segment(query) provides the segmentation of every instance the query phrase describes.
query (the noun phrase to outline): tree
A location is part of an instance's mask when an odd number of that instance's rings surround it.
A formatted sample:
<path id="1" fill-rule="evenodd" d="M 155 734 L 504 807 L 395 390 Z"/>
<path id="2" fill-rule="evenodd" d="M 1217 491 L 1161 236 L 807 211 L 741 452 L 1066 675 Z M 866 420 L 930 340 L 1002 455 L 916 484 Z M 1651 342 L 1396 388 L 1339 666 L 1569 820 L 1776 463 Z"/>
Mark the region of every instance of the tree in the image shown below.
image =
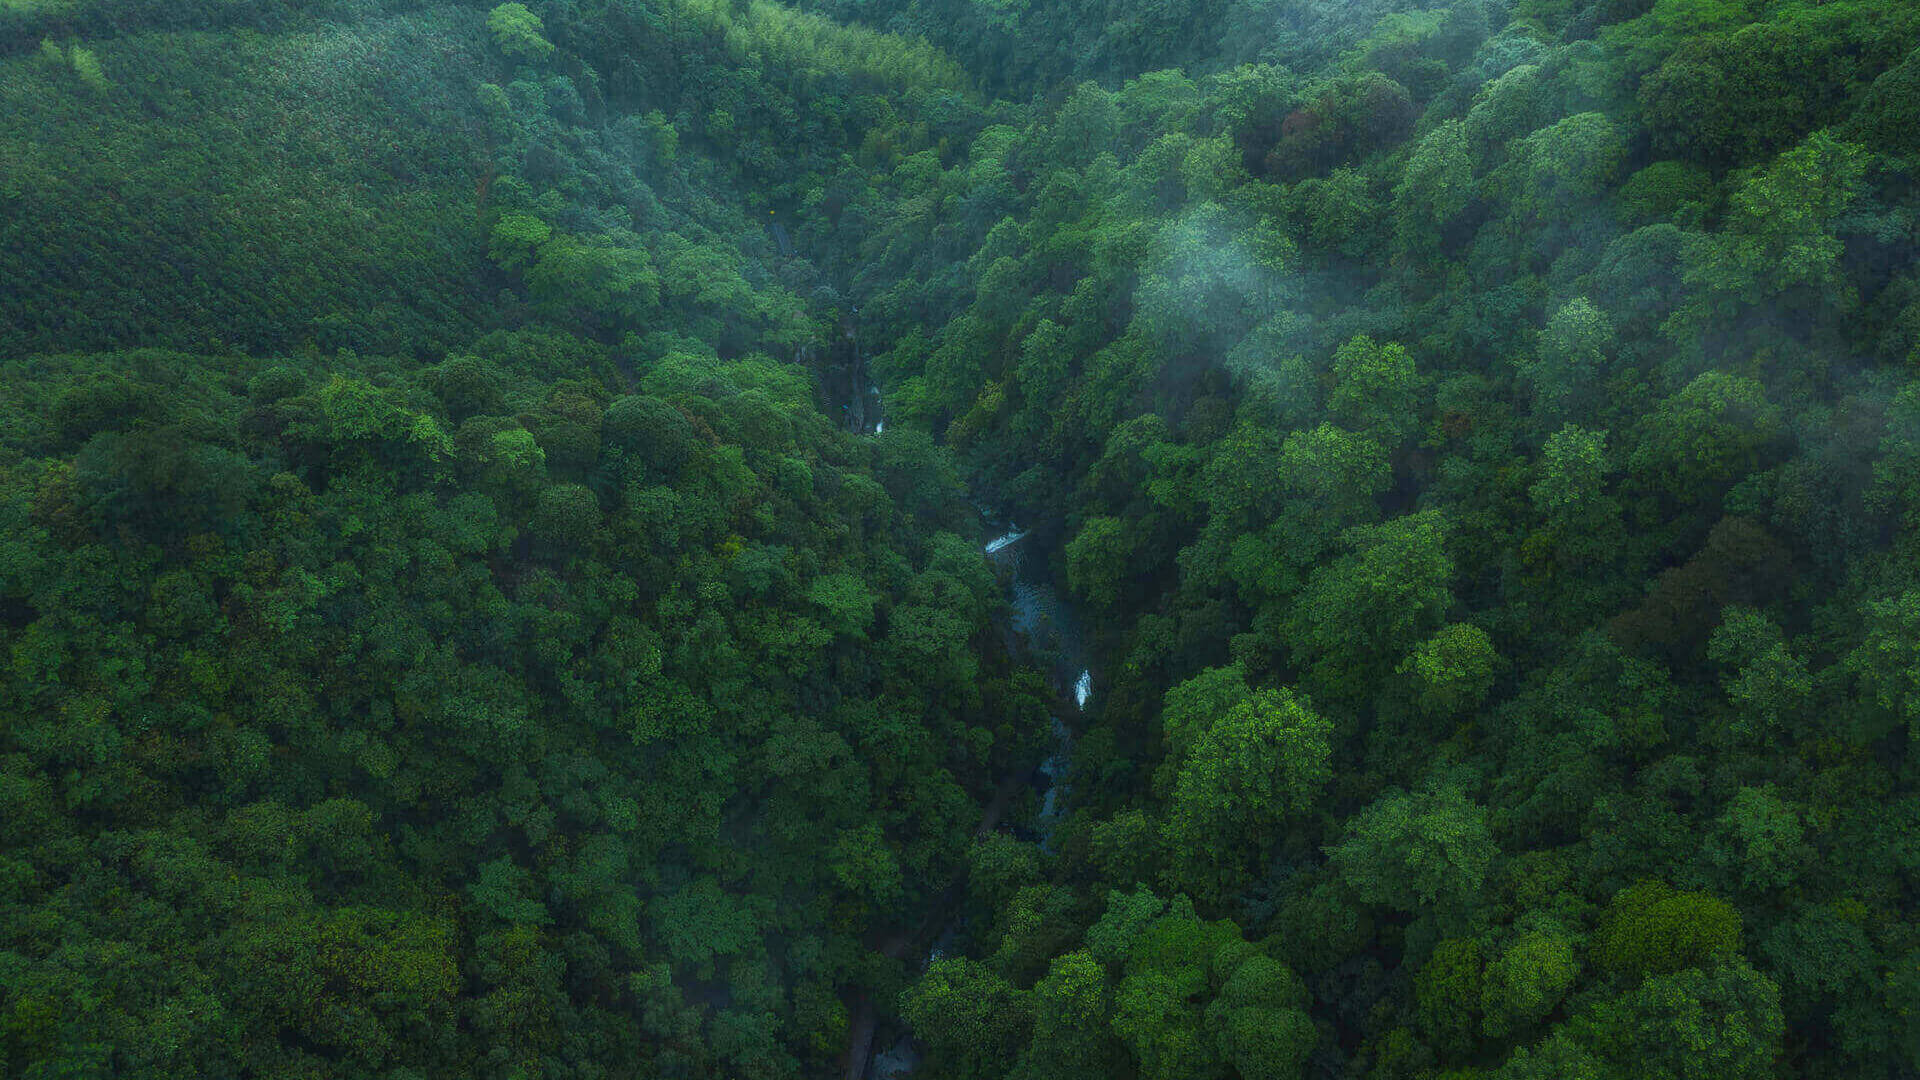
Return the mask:
<path id="1" fill-rule="evenodd" d="M 1541 339 L 1538 359 L 1526 367 L 1525 373 L 1534 390 L 1535 415 L 1543 421 L 1578 420 L 1590 416 L 1599 380 L 1608 373 L 1616 335 L 1608 317 L 1584 297 L 1577 297 L 1561 307 L 1549 322 Z"/>
<path id="2" fill-rule="evenodd" d="M 1485 982 L 1483 951 L 1479 940 L 1470 938 L 1447 938 L 1438 943 L 1415 977 L 1416 1007 L 1422 1030 L 1442 1054 L 1452 1059 L 1467 1056 L 1478 1041 Z"/>
<path id="3" fill-rule="evenodd" d="M 1735 604 L 1724 609 L 1722 622 L 1708 641 L 1708 658 L 1725 670 L 1722 683 L 1737 713 L 1730 730 L 1744 739 L 1769 740 L 1778 730 L 1784 718 L 1796 714 L 1812 694 L 1813 684 L 1805 663 L 1789 649 L 1780 628 L 1755 609 Z"/>
<path id="4" fill-rule="evenodd" d="M 1920 151 L 1920 96 L 1920 57 L 1910 54 L 1903 62 L 1878 76 L 1869 87 L 1858 108 L 1843 129 L 1847 138 L 1886 153 L 1909 157 Z"/>
<path id="5" fill-rule="evenodd" d="M 724 893 L 717 879 L 705 874 L 673 892 L 655 898 L 651 904 L 651 928 L 675 963 L 702 978 L 712 978 L 714 957 L 736 955 L 749 948 L 756 939 L 759 922 L 742 898 Z M 634 913 L 624 912 L 630 919 Z"/>
<path id="6" fill-rule="evenodd" d="M 1492 686 L 1501 661 L 1487 632 L 1469 624 L 1452 624 L 1416 648 L 1397 670 L 1416 679 L 1421 709 L 1437 719 L 1456 717 L 1479 706 Z"/>
<path id="7" fill-rule="evenodd" d="M 968 959 L 943 957 L 932 961 L 924 975 L 902 994 L 900 1008 L 918 1037 L 927 1044 L 930 1059 L 939 1063 L 942 1075 L 962 1080 L 989 1080 L 1010 1075 L 1020 1049 L 1026 1044 L 1032 1022 L 1025 995 L 982 964 Z"/>
<path id="8" fill-rule="evenodd" d="M 506 407 L 498 376 L 491 366 L 474 357 L 451 357 L 437 367 L 431 384 L 452 422 L 458 424 L 475 415 L 499 415 Z"/>
<path id="9" fill-rule="evenodd" d="M 560 317 L 574 315 L 599 323 L 616 325 L 626 320 L 638 320 L 659 303 L 660 282 L 647 251 L 634 243 L 635 238 L 612 235 L 584 238 L 556 232 L 537 248 L 535 260 L 524 273 L 530 294 L 537 306 Z"/>
<path id="10" fill-rule="evenodd" d="M 1090 832 L 1091 856 L 1103 880 L 1118 885 L 1130 886 L 1155 879 L 1159 867 L 1164 859 L 1164 839 L 1158 824 L 1138 808 L 1119 813 L 1109 820 L 1094 824 Z M 1157 774 L 1155 786 L 1161 786 Z"/>
<path id="11" fill-rule="evenodd" d="M 1540 477 L 1528 490 L 1535 509 L 1551 521 L 1577 527 L 1591 524 L 1608 516 L 1603 506 L 1607 461 L 1605 447 L 1606 434 L 1567 424 L 1548 438 L 1543 450 Z"/>
<path id="12" fill-rule="evenodd" d="M 1920 1061 L 1920 1037 L 1915 1034 L 1913 1019 L 1920 1015 L 1920 948 L 1907 952 L 1895 961 L 1885 980 L 1884 1003 L 1880 1009 L 1868 1014 L 1872 1017 L 1891 1017 L 1898 1033 L 1889 1040 L 1894 1053 L 1901 1055 L 1902 1064 L 1911 1067 Z"/>
<path id="13" fill-rule="evenodd" d="M 1429 258 L 1439 253 L 1446 228 L 1467 208 L 1473 193 L 1473 170 L 1465 126 L 1459 121 L 1446 121 L 1428 133 L 1420 142 L 1393 192 L 1392 209 L 1396 257 L 1409 261 Z"/>
<path id="14" fill-rule="evenodd" d="M 1272 519 L 1283 506 L 1284 492 L 1278 460 L 1284 444 L 1279 434 L 1249 422 L 1236 425 L 1213 449 L 1213 453 L 1200 474 L 1200 494 L 1207 502 L 1213 518 L 1225 527 L 1237 530 Z"/>
<path id="15" fill-rule="evenodd" d="M 1608 493 L 1607 476 L 1613 467 L 1606 446 L 1607 433 L 1566 424 L 1549 436 L 1543 448 L 1536 481 L 1527 489 L 1530 500 L 1546 526 L 1521 548 L 1524 555 L 1540 550 L 1550 556 L 1556 569 L 1584 577 L 1616 558 L 1624 541 L 1621 501 Z"/>
<path id="16" fill-rule="evenodd" d="M 1294 217 L 1300 224 L 1304 245 L 1317 252 L 1333 252 L 1352 258 L 1363 258 L 1381 242 L 1385 214 L 1370 180 L 1356 169 L 1338 168 L 1325 178 L 1310 178 L 1296 185 L 1293 193 Z"/>
<path id="17" fill-rule="evenodd" d="M 1378 499 L 1391 485 L 1391 467 L 1386 452 L 1375 438 L 1354 434 L 1329 422 L 1310 430 L 1290 433 L 1282 446 L 1277 468 L 1283 498 L 1270 529 L 1285 559 L 1303 567 L 1311 565 L 1334 546 L 1340 533 L 1350 526 L 1370 524 L 1379 517 Z"/>
<path id="18" fill-rule="evenodd" d="M 1727 34 L 1706 34 L 1687 40 L 1641 82 L 1638 98 L 1655 134 L 1656 149 L 1722 168 L 1762 158 L 1785 149 L 1809 133 L 1840 118 L 1855 81 L 1862 53 L 1867 51 L 1853 35 L 1828 31 L 1818 14 L 1758 22 Z"/>
<path id="19" fill-rule="evenodd" d="M 1332 366 L 1333 386 L 1327 401 L 1328 412 L 1339 422 L 1393 449 L 1418 430 L 1424 382 L 1405 348 L 1395 342 L 1379 345 L 1366 335 L 1358 335 L 1337 349 Z"/>
<path id="20" fill-rule="evenodd" d="M 1509 163 L 1501 172 L 1509 184 L 1509 216 L 1515 220 L 1529 222 L 1566 221 L 1603 194 L 1628 156 L 1627 137 L 1604 113 L 1590 112 L 1567 117 L 1510 144 Z"/>
<path id="21" fill-rule="evenodd" d="M 1869 602 L 1863 606 L 1867 630 L 1862 642 L 1846 657 L 1846 668 L 1857 677 L 1873 705 L 1896 723 L 1904 720 L 1911 740 L 1920 741 L 1920 590 L 1910 590 L 1898 596 Z"/>
<path id="22" fill-rule="evenodd" d="M 1773 1075 L 1784 1031 L 1778 986 L 1737 957 L 1727 957 L 1703 968 L 1695 967 L 1649 977 L 1639 987 L 1613 1001 L 1597 1005 L 1575 1023 L 1576 1030 L 1590 1033 L 1583 1041 L 1598 1055 L 1651 1080 L 1756 1080 Z"/>
<path id="23" fill-rule="evenodd" d="M 1117 989 L 1112 1029 L 1131 1051 L 1140 1075 L 1168 1080 L 1194 1076 L 1219 1076 L 1224 1064 L 1200 1003 L 1252 952 L 1233 923 L 1226 920 L 1208 921 L 1198 918 L 1189 899 L 1180 895 L 1160 913 L 1157 899 L 1137 894 L 1132 903 L 1110 904 L 1104 923 L 1116 924 L 1106 937 L 1125 941 L 1125 973 Z"/>
<path id="24" fill-rule="evenodd" d="M 1278 182 L 1290 182 L 1326 172 L 1403 139 L 1411 130 L 1418 113 L 1407 88 L 1379 71 L 1365 71 L 1330 81 L 1316 97 L 1304 103 L 1280 123 L 1280 138 L 1265 155 L 1265 170 Z"/>
<path id="25" fill-rule="evenodd" d="M 554 52 L 555 47 L 543 36 L 545 28 L 541 19 L 522 3 L 510 2 L 492 8 L 487 21 L 496 43 L 503 53 L 537 63 L 546 59 Z"/>
<path id="26" fill-rule="evenodd" d="M 1355 695 L 1365 689 L 1365 672 L 1397 663 L 1420 639 L 1438 629 L 1453 599 L 1448 587 L 1454 567 L 1443 549 L 1447 524 L 1437 511 L 1424 511 L 1379 525 L 1352 528 L 1346 538 L 1352 551 L 1316 569 L 1286 615 L 1285 638 L 1300 664 L 1312 670 L 1314 685 L 1342 695 Z"/>
<path id="27" fill-rule="evenodd" d="M 1639 483 L 1682 503 L 1704 499 L 1716 487 L 1732 482 L 1759 466 L 1761 452 L 1779 432 L 1781 411 L 1769 401 L 1757 380 L 1712 370 L 1699 376 L 1674 395 L 1662 401 L 1637 429 L 1638 442 L 1627 463 Z"/>
<path id="28" fill-rule="evenodd" d="M 1258 219 L 1251 221 L 1210 201 L 1190 206 L 1160 226 L 1148 252 L 1135 293 L 1136 314 L 1131 327 L 1146 343 L 1163 354 L 1188 355 L 1229 347 L 1289 297 L 1294 261 L 1294 244 L 1278 225 Z"/>
<path id="29" fill-rule="evenodd" d="M 1206 1020 L 1215 1037 L 1220 1054 L 1242 1080 L 1298 1080 L 1308 1057 L 1320 1042 L 1320 1035 L 1304 1008 L 1310 998 L 1300 980 L 1285 965 L 1269 957 L 1257 954 L 1248 956 L 1234 968 L 1207 1009 Z"/>
<path id="30" fill-rule="evenodd" d="M 1053 118 L 1052 131 L 1054 158 L 1067 164 L 1082 166 L 1093 161 L 1098 154 L 1110 150 L 1119 130 L 1121 118 L 1112 94 L 1089 80 L 1076 85 Z"/>
<path id="31" fill-rule="evenodd" d="M 1416 793 L 1392 792 L 1375 801 L 1348 822 L 1345 841 L 1327 850 L 1334 870 L 1362 901 L 1408 912 L 1433 911 L 1445 924 L 1461 925 L 1472 916 L 1496 851 L 1488 826 L 1486 811 L 1455 788 L 1445 786 Z"/>
<path id="32" fill-rule="evenodd" d="M 1173 848 L 1181 862 L 1183 878 L 1211 894 L 1225 892 L 1239 879 L 1248 863 L 1290 818 L 1305 813 L 1331 774 L 1329 738 L 1334 727 L 1287 690 L 1255 692 L 1212 721 L 1181 765 L 1170 802 L 1168 828 Z"/>
<path id="33" fill-rule="evenodd" d="M 509 270 L 523 270 L 534 261 L 536 252 L 553 237 L 552 227 L 540 218 L 532 214 L 515 212 L 503 214 L 491 229 L 489 249 L 493 259 Z"/>
<path id="34" fill-rule="evenodd" d="M 607 407 L 601 424 L 605 446 L 631 455 L 648 470 L 670 479 L 678 476 L 693 456 L 698 445 L 697 437 L 686 415 L 671 404 L 658 398 L 636 395 L 624 395 L 614 399 Z"/>
<path id="35" fill-rule="evenodd" d="M 1151 970 L 1129 974 L 1120 985 L 1112 1028 L 1131 1052 L 1139 1075 L 1146 1080 L 1182 1080 L 1194 1077 L 1207 1078 L 1221 1076 L 1221 1064 L 1210 1040 L 1206 1039 L 1199 1011 L 1188 1002 L 1197 990 L 1173 973 Z"/>
<path id="36" fill-rule="evenodd" d="M 1036 439 L 1050 434 L 1054 426 L 1052 411 L 1068 388 L 1071 373 L 1072 357 L 1065 330 L 1051 319 L 1042 319 L 1028 334 L 1022 343 L 1015 371 L 1022 400 L 1022 411 L 1013 426 Z"/>
<path id="37" fill-rule="evenodd" d="M 1742 919 L 1727 902 L 1703 893 L 1677 891 L 1664 883 L 1647 881 L 1617 892 L 1603 915 L 1591 949 L 1594 961 L 1604 969 L 1636 974 L 1670 972 L 1708 962 L 1712 957 L 1739 950 Z"/>
<path id="38" fill-rule="evenodd" d="M 1710 842 L 1710 856 L 1729 872 L 1736 873 L 1741 884 L 1752 890 L 1769 892 L 1789 885 L 1812 859 L 1812 851 L 1804 842 L 1805 827 L 1798 809 L 1779 796 L 1773 784 L 1758 787 L 1742 786 L 1734 795 L 1720 819 L 1718 833 Z"/>
<path id="39" fill-rule="evenodd" d="M 590 544 L 601 524 L 602 514 L 598 500 L 590 489 L 576 484 L 563 484 L 550 487 L 540 493 L 534 511 L 532 523 L 535 535 L 560 549 L 577 549 Z"/>
<path id="40" fill-rule="evenodd" d="M 1251 693 L 1242 669 L 1238 665 L 1208 669 L 1168 689 L 1163 697 L 1161 726 L 1168 764 L 1177 768 L 1187 757 L 1196 743 L 1210 731 L 1214 722 L 1243 702 Z"/>
<path id="41" fill-rule="evenodd" d="M 1744 305 L 1757 305 L 1790 292 L 1801 292 L 1823 309 L 1845 310 L 1851 303 L 1851 288 L 1840 271 L 1841 240 L 1834 233 L 1834 221 L 1854 202 L 1867 165 L 1864 150 L 1822 132 L 1782 155 L 1764 170 L 1750 175 L 1732 195 L 1725 226 L 1719 234 L 1690 236 L 1683 249 L 1683 280 L 1698 291 L 1696 297 L 1666 325 L 1668 333 L 1681 337 L 1701 326 L 1729 319 Z"/>
<path id="42" fill-rule="evenodd" d="M 1032 989 L 1033 1033 L 1013 1075 L 1020 1080 L 1087 1080 L 1112 1075 L 1122 1067 L 1127 1053 L 1110 1028 L 1114 1008 L 1113 993 L 1106 969 L 1082 951 L 1074 951 L 1053 959 L 1046 975 Z"/>
<path id="43" fill-rule="evenodd" d="M 1637 225 L 1662 221 L 1677 221 L 1691 225 L 1698 223 L 1716 196 L 1713 176 L 1704 168 L 1681 161 L 1664 160 L 1654 162 L 1634 174 L 1620 187 L 1618 195 L 1622 208 Z"/>
<path id="44" fill-rule="evenodd" d="M 1562 1033 L 1555 1033 L 1533 1047 L 1519 1047 L 1494 1075 L 1499 1080 L 1602 1080 L 1610 1074 L 1604 1061 L 1574 1039 Z"/>
<path id="45" fill-rule="evenodd" d="M 1464 120 L 1466 130 L 1478 158 L 1483 161 L 1501 151 L 1510 140 L 1537 130 L 1550 119 L 1555 106 L 1552 78 L 1538 63 L 1521 63 L 1492 80 L 1480 89 Z"/>
<path id="46" fill-rule="evenodd" d="M 808 587 L 807 598 L 822 610 L 824 623 L 835 632 L 861 638 L 873 624 L 877 599 L 860 576 L 848 573 L 834 573 L 816 578 Z"/>
<path id="47" fill-rule="evenodd" d="M 1097 603 L 1110 606 L 1119 602 L 1121 586 L 1132 576 L 1131 560 L 1133 547 L 1127 529 L 1118 518 L 1101 516 L 1088 519 L 1066 547 L 1068 583 L 1078 593 Z"/>
<path id="48" fill-rule="evenodd" d="M 1485 969 L 1481 1006 L 1486 1034 L 1493 1038 L 1509 1038 L 1538 1023 L 1551 1013 L 1572 987 L 1580 971 L 1580 964 L 1569 935 L 1557 928 L 1541 928 L 1521 933 Z"/>

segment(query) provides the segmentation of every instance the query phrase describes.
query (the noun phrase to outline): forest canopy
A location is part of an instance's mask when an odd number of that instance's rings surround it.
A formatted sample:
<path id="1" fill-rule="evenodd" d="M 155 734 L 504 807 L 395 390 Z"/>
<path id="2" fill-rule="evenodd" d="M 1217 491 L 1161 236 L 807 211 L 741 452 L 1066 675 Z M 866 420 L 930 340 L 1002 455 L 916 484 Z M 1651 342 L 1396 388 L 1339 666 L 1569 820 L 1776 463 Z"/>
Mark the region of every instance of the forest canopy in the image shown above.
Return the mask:
<path id="1" fill-rule="evenodd" d="M 1920 1076 L 1920 7 L 1893 0 L 271 0 L 0 0 L 0 1077 L 924 1078 L 928 1080 L 1770 1080 Z"/>

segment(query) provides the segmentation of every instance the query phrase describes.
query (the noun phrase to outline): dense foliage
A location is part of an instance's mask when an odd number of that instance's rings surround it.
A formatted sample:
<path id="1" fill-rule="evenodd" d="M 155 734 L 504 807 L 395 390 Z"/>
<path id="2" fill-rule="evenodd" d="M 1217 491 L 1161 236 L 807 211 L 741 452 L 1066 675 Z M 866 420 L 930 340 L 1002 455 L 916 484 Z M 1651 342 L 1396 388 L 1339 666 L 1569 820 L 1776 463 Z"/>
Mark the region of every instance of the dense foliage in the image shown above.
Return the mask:
<path id="1" fill-rule="evenodd" d="M 770 1077 L 868 1075 L 870 1054 L 910 1035 L 925 1078 L 1906 1078 L 1920 1061 L 1920 7 L 1884 0 L 1109 0 L 535 0 L 507 3 L 0 0 L 0 1018 L 0 1076 Z M 1017 632 L 976 506 L 1027 526 L 1022 558 L 1073 600 L 1096 690 L 1084 709 Z M 882 432 L 857 404 L 870 370 L 886 403 Z M 1047 811 L 1028 778 L 1066 768 Z"/>

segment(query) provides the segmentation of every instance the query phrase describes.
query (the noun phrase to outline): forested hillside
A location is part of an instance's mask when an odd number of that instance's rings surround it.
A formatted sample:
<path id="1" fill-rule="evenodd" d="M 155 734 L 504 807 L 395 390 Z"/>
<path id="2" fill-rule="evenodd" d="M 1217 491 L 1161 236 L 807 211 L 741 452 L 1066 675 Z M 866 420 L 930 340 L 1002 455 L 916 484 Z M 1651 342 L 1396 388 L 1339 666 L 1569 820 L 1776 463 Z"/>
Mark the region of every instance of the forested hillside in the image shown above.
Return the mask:
<path id="1" fill-rule="evenodd" d="M 1901 0 L 537 0 L 0 0 L 0 1076 L 1300 1080 L 1913 1080 L 1920 1071 L 1920 11 Z"/>

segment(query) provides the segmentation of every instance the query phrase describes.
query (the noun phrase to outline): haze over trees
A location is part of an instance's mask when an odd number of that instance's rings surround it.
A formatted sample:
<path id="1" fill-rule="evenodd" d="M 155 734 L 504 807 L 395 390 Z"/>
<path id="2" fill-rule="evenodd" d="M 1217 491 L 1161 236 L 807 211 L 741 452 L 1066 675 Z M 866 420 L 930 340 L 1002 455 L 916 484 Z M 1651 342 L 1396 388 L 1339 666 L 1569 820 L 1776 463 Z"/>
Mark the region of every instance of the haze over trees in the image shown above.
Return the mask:
<path id="1" fill-rule="evenodd" d="M 1920 1070 L 1920 7 L 1888 0 L 803 0 L 271 0 L 0 0 L 0 1077 L 769 1078 L 871 1075 L 870 1057 L 908 1039 L 919 1078 L 1899 1080 Z M 1023 635 L 983 513 L 1023 526 L 1021 580 L 1057 589 L 1094 690 L 1081 711 L 1055 649 Z"/>

